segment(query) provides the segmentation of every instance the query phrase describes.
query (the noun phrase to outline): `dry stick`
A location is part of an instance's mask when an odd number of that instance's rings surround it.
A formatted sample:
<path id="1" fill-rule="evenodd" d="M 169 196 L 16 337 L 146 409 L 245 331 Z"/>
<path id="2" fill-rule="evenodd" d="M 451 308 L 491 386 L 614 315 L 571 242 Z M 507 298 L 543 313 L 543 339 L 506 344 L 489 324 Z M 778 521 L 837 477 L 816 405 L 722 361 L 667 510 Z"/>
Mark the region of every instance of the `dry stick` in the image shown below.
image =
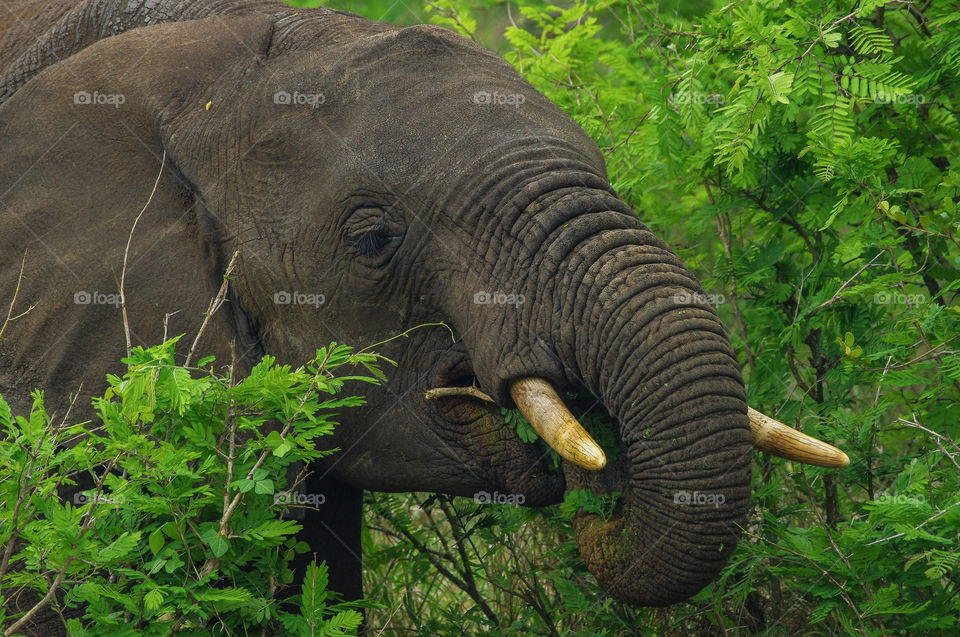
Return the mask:
<path id="1" fill-rule="evenodd" d="M 433 388 L 425 392 L 425 398 L 429 400 L 452 396 L 468 396 L 485 402 L 496 403 L 494 399 L 478 388 L 472 387 L 449 387 Z"/>
<path id="2" fill-rule="evenodd" d="M 386 529 L 380 529 L 385 532 L 389 532 L 397 538 L 397 534 L 407 539 L 419 553 L 426 556 L 433 566 L 445 577 L 460 589 L 470 594 L 470 592 L 465 582 L 458 578 L 454 572 L 447 568 L 441 559 L 442 558 L 451 564 L 456 564 L 456 561 L 452 554 L 448 551 L 444 553 L 431 549 L 408 530 L 403 525 L 397 524 L 395 520 L 387 518 L 394 527 L 393 532 Z M 455 566 L 451 567 L 456 570 Z"/>
<path id="3" fill-rule="evenodd" d="M 809 316 L 816 313 L 820 310 L 834 303 L 840 299 L 841 292 L 849 285 L 863 272 L 875 262 L 885 252 L 881 250 L 877 255 L 855 273 L 852 277 L 842 284 L 830 299 L 822 303 L 809 312 Z"/>
<path id="4" fill-rule="evenodd" d="M 0 580 L 5 575 L 8 567 L 10 557 L 12 553 L 14 545 L 18 538 L 21 530 L 17 528 L 21 507 L 26 499 L 29 485 L 32 478 L 34 467 L 36 461 L 40 450 L 49 432 L 49 423 L 40 438 L 37 442 L 32 453 L 29 453 L 30 461 L 26 471 L 26 480 L 22 472 L 18 479 L 21 485 L 11 522 L 12 528 L 12 532 L 10 537 L 6 544 L 2 558 L 0 561 Z"/>
<path id="5" fill-rule="evenodd" d="M 55 595 L 65 574 L 66 569 L 74 559 L 74 556 L 69 556 L 51 584 L 45 596 L 16 622 L 7 629 L 3 634 L 6 637 L 13 635 L 24 625 L 38 612 L 44 607 L 49 604 Z"/>
<path id="6" fill-rule="evenodd" d="M 486 601 L 478 590 L 465 545 L 465 532 L 445 502 L 441 500 L 437 503 L 448 520 L 455 539 L 455 546 L 464 567 L 461 573 L 469 588 L 464 589 L 479 606 L 486 617 L 497 627 L 502 627 L 502 622 L 488 605 Z"/>
<path id="7" fill-rule="evenodd" d="M 840 591 L 840 595 L 855 614 L 860 624 L 860 632 L 865 635 L 867 634 L 863 623 L 863 615 L 858 609 L 856 605 L 853 601 L 847 594 L 844 587 L 833 576 L 833 575 L 808 556 L 799 552 L 795 551 L 766 538 L 748 533 L 758 540 L 762 540 L 772 546 L 803 560 L 807 561 L 834 585 L 837 590 Z"/>
<path id="8" fill-rule="evenodd" d="M 914 530 L 918 530 L 927 524 L 943 516 L 952 508 L 960 505 L 960 501 L 958 501 L 936 514 L 932 516 L 914 528 Z M 906 535 L 906 532 L 902 532 L 865 544 L 868 546 L 886 542 L 893 539 Z"/>
<path id="9" fill-rule="evenodd" d="M 518 568 L 514 571 L 514 576 L 520 583 L 521 590 L 515 590 L 502 585 L 490 577 L 485 580 L 506 595 L 512 598 L 517 598 L 534 609 L 544 622 L 553 637 L 560 637 L 554 621 L 544 604 L 538 588 L 524 577 L 521 573 L 520 567 L 525 565 L 530 569 L 533 565 L 526 553 L 522 551 L 518 551 L 516 546 L 507 541 L 507 549 Z M 467 540 L 471 542 L 471 546 L 476 554 L 480 555 L 473 543 L 472 539 L 468 535 Z M 484 566 L 485 572 L 488 567 Z"/>
<path id="10" fill-rule="evenodd" d="M 222 305 L 225 301 L 229 286 L 229 277 L 232 273 L 240 251 L 235 251 L 232 256 L 230 261 L 223 276 L 223 280 L 217 294 L 211 302 L 205 314 L 204 320 L 192 344 L 185 362 L 184 366 L 188 368 L 199 341 L 207 326 L 211 318 Z"/>
<path id="11" fill-rule="evenodd" d="M 850 562 L 837 545 L 833 536 L 830 525 L 825 522 L 816 505 L 812 489 L 802 466 L 800 472 L 802 477 L 808 496 L 813 504 L 812 509 L 815 515 L 822 526 L 834 551 L 840 558 L 849 570 L 854 570 Z M 873 596 L 866 584 L 861 583 L 862 588 L 868 601 L 873 602 Z"/>
<path id="12" fill-rule="evenodd" d="M 163 321 L 163 328 L 164 328 L 162 341 L 165 342 L 167 341 L 168 333 L 168 321 L 170 317 L 180 312 L 180 310 L 176 310 L 173 312 L 165 313 Z"/>
<path id="13" fill-rule="evenodd" d="M 877 433 L 877 421 L 875 418 L 870 428 L 869 448 L 870 453 L 866 454 L 865 461 L 865 467 L 867 479 L 867 488 L 869 499 L 874 499 L 874 478 L 873 455 Z M 876 388 L 874 403 L 874 408 L 878 407 L 879 398 L 884 379 L 888 372 L 893 358 L 891 353 L 888 357 Z"/>
<path id="14" fill-rule="evenodd" d="M 888 361 L 882 371 L 885 377 L 887 371 L 892 370 L 902 369 L 919 362 L 925 358 L 939 353 L 948 354 L 954 354 L 957 350 L 948 350 L 941 352 L 937 351 L 958 338 L 958 336 L 954 336 L 939 344 L 935 347 L 928 351 L 918 355 L 906 362 L 895 365 L 889 365 L 892 355 L 888 357 Z M 879 368 L 865 368 L 865 371 L 872 372 L 877 371 Z M 880 387 L 878 385 L 877 392 L 877 396 L 879 396 Z M 883 376 L 881 376 L 881 381 L 883 380 Z"/>
<path id="15" fill-rule="evenodd" d="M 402 605 L 402 601 L 398 604 L 394 610 L 387 619 L 384 625 L 377 634 L 376 637 L 379 637 L 388 626 L 393 617 Z"/>
<path id="16" fill-rule="evenodd" d="M 161 166 L 150 194 L 147 201 L 135 219 L 130 231 L 125 249 L 120 282 L 120 296 L 122 316 L 124 327 L 126 342 L 126 352 L 128 357 L 131 355 L 132 343 L 125 301 L 125 278 L 127 267 L 129 251 L 134 231 L 140 219 L 153 199 L 164 170 L 166 151 L 164 149 L 161 161 Z"/>
<path id="17" fill-rule="evenodd" d="M 747 357 L 747 364 L 753 369 L 756 365 L 756 355 L 749 346 L 748 334 L 742 314 L 739 307 L 739 295 L 735 279 L 732 283 L 732 308 L 739 327 L 744 350 Z M 733 263 L 731 229 L 728 215 L 715 214 L 719 233 L 727 258 Z M 703 184 L 711 203 L 716 203 L 708 182 L 704 180 Z"/>
<path id="18" fill-rule="evenodd" d="M 25 261 L 27 253 L 25 249 L 21 264 L 20 271 L 12 300 L 11 300 L 7 315 L 2 325 L 0 325 L 0 341 L 2 341 L 4 332 L 8 325 L 14 321 L 26 315 L 36 306 L 32 304 L 28 309 L 16 316 L 12 316 L 14 306 L 21 286 L 25 265 Z"/>
<path id="19" fill-rule="evenodd" d="M 903 272 L 891 248 L 888 246 L 883 249 L 889 256 L 891 265 L 899 276 L 897 283 L 906 301 L 908 309 L 912 312 L 914 308 L 909 299 L 906 288 L 903 281 Z M 934 348 L 929 341 L 924 330 L 918 321 L 915 318 L 910 321 L 916 329 L 922 341 L 927 347 L 929 352 L 938 363 L 942 366 L 943 362 L 940 356 L 933 352 L 938 348 Z M 879 215 L 879 219 L 881 224 L 881 228 L 886 229 L 886 223 L 883 215 Z M 875 208 L 879 204 L 868 188 L 866 190 L 871 197 Z M 960 382 L 953 380 L 953 385 L 960 391 Z"/>
<path id="20" fill-rule="evenodd" d="M 960 470 L 960 466 L 954 456 L 960 456 L 960 446 L 947 436 L 942 435 L 921 425 L 915 421 L 908 421 L 903 418 L 898 418 L 898 421 L 905 426 L 919 429 L 933 436 L 939 450 Z M 943 443 L 944 439 L 959 451 L 951 453 L 947 450 Z M 917 419 L 915 413 L 913 418 Z"/>
<path id="21" fill-rule="evenodd" d="M 236 449 L 237 423 L 234 417 L 234 408 L 232 402 L 228 405 L 224 423 L 230 423 L 228 437 L 227 474 L 224 487 L 224 499 L 223 504 L 225 513 L 230 506 L 230 486 L 233 480 L 234 466 L 236 455 Z M 236 383 L 235 373 L 236 363 L 236 349 L 235 344 L 232 340 L 230 344 L 231 356 L 231 362 L 228 368 L 229 380 L 231 387 Z M 219 557 L 214 559 L 212 565 L 209 559 L 201 568 L 201 573 L 205 573 L 199 579 L 215 569 L 220 563 Z M 186 613 L 182 612 L 171 625 L 171 635 L 176 633 L 187 617 Z M 225 526 L 225 521 L 221 520 L 221 534 Z M 181 538 L 186 547 L 186 539 L 181 532 Z M 198 336 L 206 325 L 206 320 L 201 327 Z M 227 268 L 228 273 L 233 263 L 231 259 L 231 265 Z M 211 565 L 208 571 L 207 566 Z M 199 538 L 199 533 L 195 532 Z"/>
<path id="22" fill-rule="evenodd" d="M 230 499 L 230 485 L 233 481 L 234 465 L 236 454 L 236 448 L 237 424 L 236 420 L 233 416 L 233 402 L 228 403 L 225 421 L 230 423 L 228 441 L 227 474 L 224 489 L 224 511 L 229 507 Z M 228 369 L 231 387 L 235 384 L 236 380 L 234 375 L 236 359 L 236 350 L 233 342 L 231 340 L 231 362 Z"/>

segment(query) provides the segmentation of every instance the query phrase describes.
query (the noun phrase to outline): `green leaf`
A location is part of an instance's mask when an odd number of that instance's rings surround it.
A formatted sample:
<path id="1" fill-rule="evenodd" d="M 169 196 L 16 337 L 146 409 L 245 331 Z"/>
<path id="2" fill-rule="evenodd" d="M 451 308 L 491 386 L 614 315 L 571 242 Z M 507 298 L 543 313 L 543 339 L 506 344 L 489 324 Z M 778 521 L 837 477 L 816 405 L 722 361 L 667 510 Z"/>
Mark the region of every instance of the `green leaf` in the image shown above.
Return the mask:
<path id="1" fill-rule="evenodd" d="M 118 559 L 123 558 L 135 551 L 140 541 L 141 531 L 136 531 L 132 532 L 123 532 L 114 540 L 99 551 L 99 559 L 108 563 Z"/>
<path id="2" fill-rule="evenodd" d="M 11 426 L 13 422 L 11 409 L 7 403 L 0 394 L 0 426 L 6 428 Z"/>
<path id="3" fill-rule="evenodd" d="M 149 591 L 148 591 L 144 597 L 144 608 L 151 611 L 160 608 L 163 602 L 163 595 L 159 589 L 154 589 Z"/>
<path id="4" fill-rule="evenodd" d="M 202 541 L 210 547 L 215 557 L 221 557 L 230 549 L 230 542 L 223 536 L 218 533 L 217 529 L 210 528 L 201 534 Z"/>
<path id="5" fill-rule="evenodd" d="M 150 534 L 148 540 L 150 550 L 155 555 L 161 551 L 165 543 L 163 533 L 159 528 Z"/>

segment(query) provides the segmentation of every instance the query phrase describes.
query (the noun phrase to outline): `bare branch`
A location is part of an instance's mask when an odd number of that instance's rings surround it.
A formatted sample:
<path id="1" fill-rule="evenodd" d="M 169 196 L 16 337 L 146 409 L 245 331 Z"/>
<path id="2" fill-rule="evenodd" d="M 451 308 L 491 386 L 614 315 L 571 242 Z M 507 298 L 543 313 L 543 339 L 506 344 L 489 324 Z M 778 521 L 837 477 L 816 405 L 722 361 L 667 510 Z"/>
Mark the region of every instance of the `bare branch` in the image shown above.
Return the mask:
<path id="1" fill-rule="evenodd" d="M 25 262 L 27 251 L 25 250 L 22 260 L 17 282 L 12 300 L 11 300 L 7 315 L 2 325 L 0 325 L 0 341 L 2 341 L 4 332 L 8 325 L 14 321 L 28 314 L 36 305 L 32 305 L 18 315 L 13 316 L 13 310 L 21 285 L 25 266 Z"/>
<path id="2" fill-rule="evenodd" d="M 477 387 L 443 387 L 427 390 L 424 397 L 429 400 L 452 396 L 465 396 L 475 398 L 479 400 L 492 403 L 496 403 L 496 401 Z"/>
<path id="3" fill-rule="evenodd" d="M 125 300 L 125 277 L 127 269 L 129 251 L 134 231 L 140 219 L 151 202 L 156 191 L 164 169 L 166 154 L 166 150 L 164 150 L 161 160 L 161 165 L 151 192 L 147 201 L 135 219 L 130 231 L 125 249 L 120 282 L 120 296 L 122 316 L 124 327 L 126 342 L 126 351 L 128 358 L 131 354 L 132 346 L 131 336 Z"/>
<path id="4" fill-rule="evenodd" d="M 235 251 L 232 256 L 230 261 L 223 276 L 223 280 L 217 294 L 211 301 L 205 314 L 204 320 L 194 339 L 185 362 L 184 366 L 189 367 L 192 358 L 197 347 L 198 343 L 208 324 L 211 318 L 222 305 L 225 301 L 229 286 L 229 278 L 233 271 L 240 251 Z"/>
<path id="5" fill-rule="evenodd" d="M 809 315 L 812 315 L 816 313 L 820 310 L 832 304 L 841 298 L 840 296 L 841 292 L 863 272 L 875 262 L 884 252 L 880 251 L 877 255 L 861 268 L 849 279 L 843 283 L 830 299 L 822 303 L 810 311 Z"/>

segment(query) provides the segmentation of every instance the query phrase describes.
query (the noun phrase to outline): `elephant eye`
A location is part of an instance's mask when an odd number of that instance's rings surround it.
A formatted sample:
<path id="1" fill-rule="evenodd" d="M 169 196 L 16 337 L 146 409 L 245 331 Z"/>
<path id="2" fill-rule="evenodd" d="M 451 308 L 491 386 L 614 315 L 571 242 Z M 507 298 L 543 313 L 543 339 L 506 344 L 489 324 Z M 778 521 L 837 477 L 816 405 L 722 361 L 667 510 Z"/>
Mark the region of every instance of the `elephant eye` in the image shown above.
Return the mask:
<path id="1" fill-rule="evenodd" d="M 380 265 L 386 262 L 392 255 L 403 239 L 405 226 L 397 216 L 388 211 L 378 208 L 363 207 L 354 211 L 347 223 L 346 232 L 347 245 L 359 257 L 368 261 L 373 260 L 375 265 Z"/>
<path id="2" fill-rule="evenodd" d="M 351 239 L 351 247 L 356 251 L 358 255 L 365 257 L 373 257 L 380 253 L 390 239 L 379 229 L 375 229 L 361 234 Z"/>

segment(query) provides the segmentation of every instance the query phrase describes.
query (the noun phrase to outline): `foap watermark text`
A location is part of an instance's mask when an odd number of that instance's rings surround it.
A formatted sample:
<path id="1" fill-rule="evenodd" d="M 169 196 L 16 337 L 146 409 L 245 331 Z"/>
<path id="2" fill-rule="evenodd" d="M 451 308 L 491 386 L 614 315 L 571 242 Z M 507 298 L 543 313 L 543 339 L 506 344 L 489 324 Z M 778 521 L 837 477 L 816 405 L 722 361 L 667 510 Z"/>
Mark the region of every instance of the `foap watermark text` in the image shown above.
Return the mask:
<path id="1" fill-rule="evenodd" d="M 526 100 L 525 95 L 517 93 L 503 93 L 496 91 L 491 92 L 485 91 L 479 91 L 474 93 L 472 99 L 474 103 L 481 105 L 495 105 L 512 106 L 518 109 Z"/>
<path id="2" fill-rule="evenodd" d="M 673 297 L 674 303 L 682 305 L 695 304 L 707 304 L 716 307 L 725 303 L 726 299 L 725 295 L 721 294 L 705 294 L 697 292 L 683 291 L 676 293 Z"/>
<path id="3" fill-rule="evenodd" d="M 308 106 L 314 108 L 318 107 L 326 102 L 326 96 L 322 93 L 302 93 L 296 90 L 292 93 L 281 90 L 273 94 L 273 102 L 278 105 L 301 106 Z"/>
<path id="4" fill-rule="evenodd" d="M 718 508 L 725 503 L 725 495 L 721 493 L 705 493 L 698 491 L 679 491 L 674 493 L 674 503 L 679 505 L 690 506 L 711 506 Z"/>
<path id="5" fill-rule="evenodd" d="M 291 292 L 285 291 L 278 291 L 273 296 L 273 300 L 276 305 L 310 305 L 315 307 L 319 307 L 325 303 L 325 295 L 321 293 L 307 293 L 296 291 Z"/>
<path id="6" fill-rule="evenodd" d="M 74 105 L 109 105 L 118 108 L 126 101 L 125 95 L 118 93 L 102 93 L 98 91 L 91 93 L 84 91 L 80 91 L 73 94 Z"/>
<path id="7" fill-rule="evenodd" d="M 924 94 L 912 94 L 914 93 L 904 94 L 892 95 L 881 92 L 877 92 L 874 102 L 878 104 L 900 104 L 921 105 L 927 102 Z"/>
<path id="8" fill-rule="evenodd" d="M 892 304 L 899 305 L 918 305 L 926 302 L 926 297 L 922 294 L 905 294 L 898 292 L 885 291 L 876 293 L 873 299 L 875 304 L 882 305 L 888 305 Z"/>
<path id="9" fill-rule="evenodd" d="M 97 496 L 95 491 L 82 491 L 73 494 L 73 504 L 76 506 L 82 506 L 86 504 L 95 503 L 99 505 L 106 504 L 121 506 L 125 503 L 124 495 L 102 492 Z"/>
<path id="10" fill-rule="evenodd" d="M 121 297 L 119 293 L 114 293 L 108 294 L 95 291 L 91 292 L 85 291 L 79 291 L 73 294 L 74 303 L 78 305 L 102 305 L 111 306 L 119 308 L 121 305 Z"/>
<path id="11" fill-rule="evenodd" d="M 694 91 L 692 92 L 671 93 L 669 97 L 669 101 L 674 104 L 708 104 L 725 105 L 725 99 L 722 94 L 709 94 Z"/>
<path id="12" fill-rule="evenodd" d="M 525 301 L 525 296 L 522 294 L 507 294 L 501 291 L 491 292 L 481 291 L 474 294 L 474 304 L 481 305 L 512 305 L 517 306 L 522 305 Z"/>
<path id="13" fill-rule="evenodd" d="M 308 493 L 284 491 L 279 491 L 274 494 L 274 505 L 309 506 L 319 506 L 325 503 L 325 495 L 321 493 Z"/>
<path id="14" fill-rule="evenodd" d="M 479 504 L 498 504 L 523 505 L 526 497 L 522 494 L 506 494 L 495 491 L 491 493 L 485 491 L 481 491 L 474 494 L 474 501 Z"/>
<path id="15" fill-rule="evenodd" d="M 919 495 L 911 494 L 899 494 L 892 492 L 885 491 L 878 494 L 875 498 L 875 502 L 886 504 L 908 504 L 918 506 L 925 504 L 925 498 Z"/>

